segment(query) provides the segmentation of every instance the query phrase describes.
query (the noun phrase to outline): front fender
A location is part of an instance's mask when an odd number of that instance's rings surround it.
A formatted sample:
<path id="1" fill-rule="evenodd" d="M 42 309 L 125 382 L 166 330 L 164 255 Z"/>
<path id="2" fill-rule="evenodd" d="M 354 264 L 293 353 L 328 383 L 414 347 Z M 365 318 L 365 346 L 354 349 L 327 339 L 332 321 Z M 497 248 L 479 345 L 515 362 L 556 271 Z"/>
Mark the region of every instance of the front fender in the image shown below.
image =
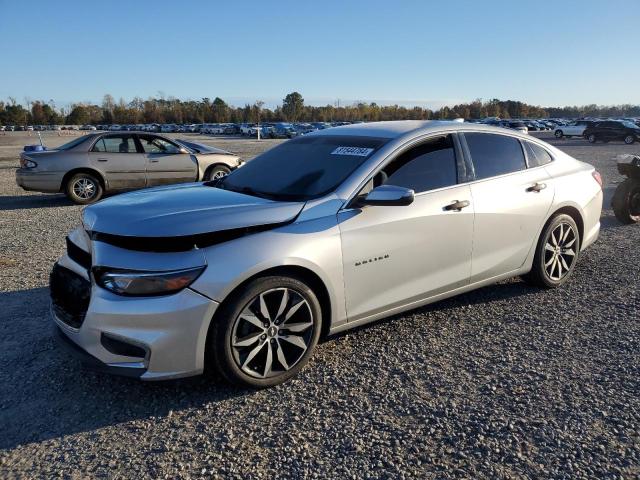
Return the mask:
<path id="1" fill-rule="evenodd" d="M 276 229 L 251 235 L 221 244 L 201 249 L 209 266 L 190 288 L 218 302 L 223 302 L 236 288 L 249 279 L 271 268 L 293 266 L 304 268 L 312 272 L 321 279 L 330 297 L 332 326 L 346 321 L 343 281 L 343 272 L 340 235 L 335 216 L 287 225 Z"/>

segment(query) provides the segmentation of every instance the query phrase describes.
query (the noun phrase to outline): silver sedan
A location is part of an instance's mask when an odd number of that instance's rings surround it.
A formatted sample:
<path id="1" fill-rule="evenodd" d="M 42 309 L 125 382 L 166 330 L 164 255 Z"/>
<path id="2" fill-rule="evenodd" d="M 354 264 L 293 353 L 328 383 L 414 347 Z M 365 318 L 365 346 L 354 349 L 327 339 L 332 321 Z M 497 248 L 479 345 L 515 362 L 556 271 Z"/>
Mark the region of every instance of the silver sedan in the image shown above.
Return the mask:
<path id="1" fill-rule="evenodd" d="M 22 152 L 20 159 L 20 168 L 16 170 L 16 183 L 26 190 L 45 192 L 64 192 L 74 203 L 85 204 L 96 202 L 104 193 L 135 189 L 166 184 L 218 179 L 240 166 L 241 162 L 237 156 L 225 151 L 185 140 L 172 140 L 155 134 L 127 132 L 92 134 L 80 137 L 53 150 Z"/>
<path id="2" fill-rule="evenodd" d="M 603 195 L 600 176 L 592 167 L 535 138 L 511 130 L 464 123 L 404 121 L 353 125 L 322 130 L 282 143 L 217 182 L 152 189 L 120 195 L 84 209 L 82 225 L 68 236 L 68 251 L 55 266 L 51 276 L 52 312 L 61 339 L 98 368 L 149 380 L 190 376 L 215 367 L 230 381 L 259 388 L 278 384 L 298 373 L 311 356 L 320 336 L 334 333 L 516 276 L 543 289 L 559 287 L 571 277 L 581 253 L 598 238 Z"/>

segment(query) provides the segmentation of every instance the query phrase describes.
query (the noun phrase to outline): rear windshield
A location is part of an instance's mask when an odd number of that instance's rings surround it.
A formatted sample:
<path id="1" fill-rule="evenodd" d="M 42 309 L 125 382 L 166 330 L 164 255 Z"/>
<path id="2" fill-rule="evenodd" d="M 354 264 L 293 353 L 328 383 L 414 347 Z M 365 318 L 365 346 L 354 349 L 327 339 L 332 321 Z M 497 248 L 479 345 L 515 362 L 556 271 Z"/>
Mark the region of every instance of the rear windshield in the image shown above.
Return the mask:
<path id="1" fill-rule="evenodd" d="M 95 137 L 92 135 L 85 135 L 87 136 L 82 136 L 75 139 L 71 141 L 56 148 L 54 149 L 59 150 L 68 150 L 84 142 L 90 138 L 91 138 Z"/>
<path id="2" fill-rule="evenodd" d="M 376 151 L 388 141 L 387 139 L 359 136 L 305 136 L 285 142 L 260 155 L 226 177 L 217 187 L 275 199 L 303 201 L 324 195 L 334 190 L 352 173 Z"/>

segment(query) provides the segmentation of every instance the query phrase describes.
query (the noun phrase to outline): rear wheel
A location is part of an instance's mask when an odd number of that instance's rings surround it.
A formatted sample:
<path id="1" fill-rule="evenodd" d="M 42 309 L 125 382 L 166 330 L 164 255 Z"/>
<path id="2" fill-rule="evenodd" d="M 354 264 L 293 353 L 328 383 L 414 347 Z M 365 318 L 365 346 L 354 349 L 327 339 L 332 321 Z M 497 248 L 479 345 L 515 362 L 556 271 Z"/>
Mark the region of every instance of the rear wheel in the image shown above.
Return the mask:
<path id="1" fill-rule="evenodd" d="M 640 181 L 629 178 L 622 182 L 616 189 L 612 201 L 612 208 L 617 219 L 624 224 L 631 224 L 640 222 Z"/>
<path id="2" fill-rule="evenodd" d="M 531 271 L 522 277 L 527 283 L 544 288 L 555 288 L 565 283 L 573 273 L 579 254 L 580 240 L 577 225 L 571 216 L 564 214 L 558 214 L 547 223 L 541 235 L 537 245 Z"/>
<path id="3" fill-rule="evenodd" d="M 204 181 L 216 180 L 222 178 L 230 173 L 230 169 L 223 165 L 214 165 L 216 166 L 209 167 L 206 171 L 204 177 Z"/>
<path id="4" fill-rule="evenodd" d="M 224 304 L 214 320 L 209 338 L 209 350 L 213 355 L 214 364 L 223 377 L 233 383 L 256 388 L 270 387 L 281 383 L 296 375 L 308 361 L 317 343 L 321 328 L 321 307 L 315 294 L 305 283 L 295 277 L 272 276 L 254 279 L 236 295 Z"/>
<path id="5" fill-rule="evenodd" d="M 103 189 L 101 183 L 94 175 L 85 172 L 73 175 L 67 182 L 65 188 L 65 192 L 68 198 L 75 203 L 85 205 L 98 201 L 103 196 Z"/>
<path id="6" fill-rule="evenodd" d="M 594 144 L 592 143 L 596 143 L 597 139 L 596 135 L 594 134 L 589 134 L 587 138 L 588 142 Z"/>
<path id="7" fill-rule="evenodd" d="M 563 136 L 563 131 L 561 130 L 556 130 L 555 133 L 555 137 L 559 139 L 561 139 Z"/>

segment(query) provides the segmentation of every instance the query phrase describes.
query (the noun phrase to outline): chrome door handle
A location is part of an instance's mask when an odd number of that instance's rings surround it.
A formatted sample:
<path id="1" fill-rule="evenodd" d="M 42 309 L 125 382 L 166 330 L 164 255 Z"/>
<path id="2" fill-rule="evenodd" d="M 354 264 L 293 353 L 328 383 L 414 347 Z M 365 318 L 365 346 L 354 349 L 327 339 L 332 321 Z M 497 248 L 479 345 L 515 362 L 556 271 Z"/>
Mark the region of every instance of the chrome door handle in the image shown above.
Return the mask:
<path id="1" fill-rule="evenodd" d="M 525 191 L 530 192 L 535 192 L 537 193 L 546 188 L 548 186 L 544 183 L 535 183 L 534 185 L 526 189 L 528 190 Z"/>
<path id="2" fill-rule="evenodd" d="M 458 212 L 467 207 L 470 205 L 470 201 L 466 200 L 460 201 L 458 201 L 457 200 L 452 203 L 444 207 L 444 210 L 449 211 L 456 211 Z"/>
<path id="3" fill-rule="evenodd" d="M 97 161 L 102 162 L 106 162 L 109 160 L 106 158 L 97 158 Z"/>
<path id="4" fill-rule="evenodd" d="M 156 159 L 150 159 L 149 162 L 152 163 L 157 163 L 160 161 Z"/>

